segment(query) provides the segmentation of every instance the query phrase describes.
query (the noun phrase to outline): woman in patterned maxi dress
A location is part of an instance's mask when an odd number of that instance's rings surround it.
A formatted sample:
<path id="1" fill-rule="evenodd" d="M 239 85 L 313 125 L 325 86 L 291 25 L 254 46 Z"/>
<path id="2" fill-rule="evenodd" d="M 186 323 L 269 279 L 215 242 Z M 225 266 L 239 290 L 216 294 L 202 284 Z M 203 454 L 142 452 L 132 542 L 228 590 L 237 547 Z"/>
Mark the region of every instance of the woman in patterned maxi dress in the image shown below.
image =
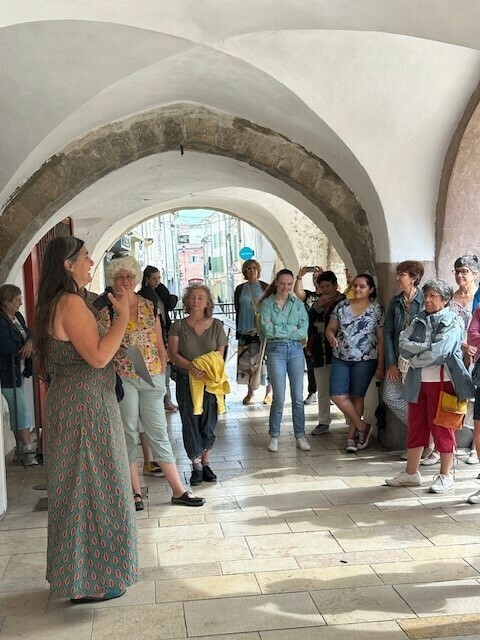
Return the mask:
<path id="1" fill-rule="evenodd" d="M 39 288 L 36 327 L 36 353 L 43 371 L 48 375 L 51 383 L 45 402 L 43 435 L 47 483 L 48 515 L 47 579 L 52 591 L 76 603 L 108 600 L 123 595 L 127 586 L 136 582 L 138 571 L 136 543 L 136 527 L 123 428 L 115 395 L 115 370 L 111 360 L 119 347 L 128 321 L 128 302 L 126 296 L 110 298 L 119 317 L 106 334 L 100 335 L 94 315 L 84 302 L 81 290 L 89 281 L 92 262 L 82 241 L 67 237 L 53 239 L 45 251 Z"/>

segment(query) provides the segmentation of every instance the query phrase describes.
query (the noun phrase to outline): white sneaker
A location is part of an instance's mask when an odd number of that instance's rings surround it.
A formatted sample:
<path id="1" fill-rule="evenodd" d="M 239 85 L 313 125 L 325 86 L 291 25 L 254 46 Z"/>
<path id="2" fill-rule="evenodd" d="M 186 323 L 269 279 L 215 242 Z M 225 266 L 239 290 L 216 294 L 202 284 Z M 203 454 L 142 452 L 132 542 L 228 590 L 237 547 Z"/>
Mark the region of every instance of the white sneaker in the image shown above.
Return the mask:
<path id="1" fill-rule="evenodd" d="M 425 466 L 430 466 L 436 464 L 440 462 L 440 455 L 438 451 L 434 450 L 429 454 L 429 455 L 421 460 L 421 464 Z"/>
<path id="2" fill-rule="evenodd" d="M 271 452 L 278 452 L 279 445 L 278 438 L 274 437 L 272 437 L 269 444 L 268 449 Z"/>
<path id="3" fill-rule="evenodd" d="M 479 464 L 479 459 L 476 451 L 474 450 L 472 450 L 469 455 L 466 461 L 467 464 L 472 465 Z"/>
<path id="4" fill-rule="evenodd" d="M 36 457 L 34 444 L 23 445 L 24 462 L 24 466 L 33 466 L 38 465 L 38 461 Z"/>
<path id="5" fill-rule="evenodd" d="M 385 482 L 388 486 L 392 486 L 396 487 L 401 486 L 420 486 L 422 480 L 421 475 L 418 471 L 413 474 L 409 474 L 405 471 L 402 471 L 395 476 L 391 478 L 386 478 Z"/>
<path id="6" fill-rule="evenodd" d="M 467 502 L 471 504 L 480 504 L 480 490 L 468 497 Z"/>
<path id="7" fill-rule="evenodd" d="M 311 448 L 308 442 L 305 437 L 300 437 L 296 439 L 296 445 L 299 450 L 305 451 L 309 451 L 312 449 Z"/>
<path id="8" fill-rule="evenodd" d="M 357 445 L 355 439 L 347 439 L 346 448 L 346 452 L 348 453 L 352 453 L 357 452 Z"/>
<path id="9" fill-rule="evenodd" d="M 309 393 L 304 401 L 304 405 L 309 405 L 317 403 L 317 394 L 315 393 Z"/>
<path id="10" fill-rule="evenodd" d="M 452 476 L 448 476 L 443 474 L 439 474 L 434 477 L 434 483 L 429 487 L 429 492 L 434 493 L 444 493 L 454 489 L 454 480 Z"/>

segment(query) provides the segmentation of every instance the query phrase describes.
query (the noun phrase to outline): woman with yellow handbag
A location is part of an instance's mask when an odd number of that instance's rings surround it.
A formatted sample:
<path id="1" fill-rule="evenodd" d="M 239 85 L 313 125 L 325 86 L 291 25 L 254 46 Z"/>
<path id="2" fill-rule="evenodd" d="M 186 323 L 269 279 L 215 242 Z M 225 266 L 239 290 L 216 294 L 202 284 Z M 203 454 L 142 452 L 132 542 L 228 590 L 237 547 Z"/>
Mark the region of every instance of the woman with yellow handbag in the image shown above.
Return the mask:
<path id="1" fill-rule="evenodd" d="M 409 366 L 403 393 L 404 398 L 408 400 L 407 455 L 406 470 L 385 481 L 388 486 L 420 486 L 422 478 L 418 470 L 423 449 L 428 446 L 431 433 L 440 456 L 440 471 L 429 488 L 431 493 L 444 493 L 454 488 L 454 481 L 452 473 L 455 447 L 456 447 L 455 428 L 460 428 L 467 403 L 456 401 L 473 397 L 475 390 L 463 360 L 461 348 L 465 326 L 448 307 L 453 294 L 453 288 L 442 279 L 431 279 L 423 285 L 424 304 L 425 310 L 418 314 L 407 329 L 400 334 L 399 343 L 400 355 L 408 360 Z"/>

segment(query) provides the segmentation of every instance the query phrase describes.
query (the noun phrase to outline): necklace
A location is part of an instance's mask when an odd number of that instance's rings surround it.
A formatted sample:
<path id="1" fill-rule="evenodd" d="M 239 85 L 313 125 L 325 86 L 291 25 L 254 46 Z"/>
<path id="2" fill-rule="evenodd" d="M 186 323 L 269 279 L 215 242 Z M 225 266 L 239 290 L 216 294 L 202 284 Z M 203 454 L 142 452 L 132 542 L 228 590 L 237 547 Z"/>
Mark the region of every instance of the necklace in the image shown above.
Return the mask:
<path id="1" fill-rule="evenodd" d="M 205 316 L 203 316 L 197 320 L 194 319 L 193 316 L 190 316 L 189 319 L 192 318 L 193 322 L 193 324 L 189 323 L 193 327 L 195 327 L 203 322 L 207 319 Z"/>

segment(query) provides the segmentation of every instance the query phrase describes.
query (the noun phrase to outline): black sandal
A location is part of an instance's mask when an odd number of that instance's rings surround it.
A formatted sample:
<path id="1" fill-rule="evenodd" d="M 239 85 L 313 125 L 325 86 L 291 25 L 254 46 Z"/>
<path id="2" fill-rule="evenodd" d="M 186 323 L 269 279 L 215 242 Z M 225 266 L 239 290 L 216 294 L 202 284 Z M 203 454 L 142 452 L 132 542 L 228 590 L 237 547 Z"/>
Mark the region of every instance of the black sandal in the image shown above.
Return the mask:
<path id="1" fill-rule="evenodd" d="M 132 496 L 134 497 L 135 509 L 136 511 L 140 511 L 144 510 L 144 505 L 143 500 L 141 494 L 136 493 Z"/>

